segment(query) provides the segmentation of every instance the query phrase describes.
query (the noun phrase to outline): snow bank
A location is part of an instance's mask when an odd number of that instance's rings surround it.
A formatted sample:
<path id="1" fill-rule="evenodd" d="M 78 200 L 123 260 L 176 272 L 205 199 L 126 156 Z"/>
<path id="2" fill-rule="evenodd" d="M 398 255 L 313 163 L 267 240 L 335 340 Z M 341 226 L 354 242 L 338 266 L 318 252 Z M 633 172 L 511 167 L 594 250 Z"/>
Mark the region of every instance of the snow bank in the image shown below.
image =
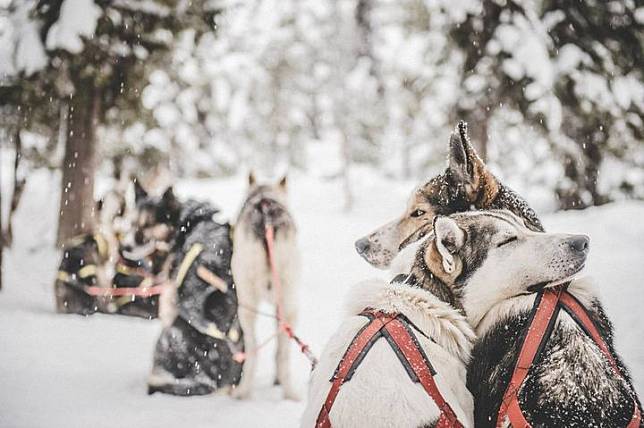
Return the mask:
<path id="1" fill-rule="evenodd" d="M 47 35 L 47 48 L 52 50 L 57 48 L 64 49 L 72 53 L 80 53 L 84 47 L 82 37 L 89 38 L 93 38 L 98 18 L 103 14 L 101 8 L 95 4 L 93 0 L 64 0 L 61 7 L 60 16 L 58 20 L 50 29 Z"/>
<path id="2" fill-rule="evenodd" d="M 5 289 L 0 294 L 0 427 L 59 427 L 112 426 L 161 427 L 188 426 L 192 428 L 241 426 L 296 427 L 304 404 L 280 400 L 280 389 L 272 386 L 274 346 L 267 347 L 261 354 L 254 398 L 246 403 L 221 396 L 182 398 L 159 395 L 146 396 L 145 380 L 151 365 L 152 349 L 160 330 L 159 322 L 112 316 L 96 315 L 89 317 L 55 315 L 52 288 L 58 255 L 52 246 L 55 232 L 57 180 L 48 174 L 39 172 L 29 181 L 16 224 L 17 243 L 6 258 Z M 369 267 L 353 250 L 353 241 L 399 213 L 412 187 L 411 183 L 393 183 L 361 170 L 359 180 L 354 180 L 357 192 L 354 211 L 344 214 L 340 181 L 325 181 L 307 176 L 293 176 L 290 182 L 292 208 L 299 226 L 304 265 L 300 287 L 300 320 L 296 331 L 318 353 L 339 322 L 344 296 L 350 286 L 358 281 L 385 274 Z M 608 312 L 615 324 L 617 346 L 631 370 L 640 394 L 644 389 L 644 325 L 639 318 L 644 297 L 640 271 L 644 254 L 644 203 L 633 202 L 547 216 L 544 222 L 549 230 L 587 233 L 592 237 L 588 273 L 596 279 Z M 194 196 L 210 200 L 223 208 L 222 217 L 234 218 L 244 193 L 245 177 L 227 180 L 192 180 L 179 182 L 177 193 L 183 197 Z M 299 391 L 305 396 L 309 368 L 306 361 L 293 347 L 293 369 Z M 259 325 L 259 339 L 269 336 L 273 323 Z"/>

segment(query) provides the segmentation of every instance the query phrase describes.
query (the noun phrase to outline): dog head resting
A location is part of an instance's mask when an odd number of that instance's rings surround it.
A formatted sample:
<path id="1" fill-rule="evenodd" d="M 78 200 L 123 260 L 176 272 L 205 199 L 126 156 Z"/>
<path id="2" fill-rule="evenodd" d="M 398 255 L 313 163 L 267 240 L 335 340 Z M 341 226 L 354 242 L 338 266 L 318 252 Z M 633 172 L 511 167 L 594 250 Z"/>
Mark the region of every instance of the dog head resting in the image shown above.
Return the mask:
<path id="1" fill-rule="evenodd" d="M 586 236 L 555 233 L 535 232 L 526 227 L 522 219 L 507 210 L 472 211 L 445 216 L 437 216 L 433 223 L 433 233 L 420 245 L 410 274 L 419 285 L 430 290 L 440 298 L 463 310 L 474 327 L 493 305 L 509 298 L 566 282 L 583 269 L 588 252 L 589 240 Z"/>

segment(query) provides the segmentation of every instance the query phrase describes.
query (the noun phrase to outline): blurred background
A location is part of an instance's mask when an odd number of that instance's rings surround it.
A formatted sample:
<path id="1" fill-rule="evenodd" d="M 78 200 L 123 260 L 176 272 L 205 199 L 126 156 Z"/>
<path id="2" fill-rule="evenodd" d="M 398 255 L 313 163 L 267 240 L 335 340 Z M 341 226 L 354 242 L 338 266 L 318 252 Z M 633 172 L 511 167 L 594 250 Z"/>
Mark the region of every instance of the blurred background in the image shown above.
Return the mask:
<path id="1" fill-rule="evenodd" d="M 424 180 L 444 166 L 446 138 L 458 119 L 468 120 L 475 145 L 494 171 L 543 210 L 582 208 L 615 200 L 644 197 L 644 80 L 644 6 L 641 1 L 567 0 L 246 0 L 0 0 L 0 138 L 5 168 L 15 168 L 12 204 L 17 205 L 29 173 L 41 167 L 61 172 L 61 224 L 57 240 L 77 234 L 90 220 L 95 175 L 118 178 L 125 174 L 167 171 L 174 177 L 223 177 L 248 169 L 309 171 L 322 168 L 323 178 L 340 180 L 347 209 L 353 201 L 353 168 L 369 167 L 388 179 Z"/>
<path id="2" fill-rule="evenodd" d="M 171 183 L 181 199 L 193 197 L 219 205 L 226 220 L 233 221 L 245 194 L 248 170 L 275 177 L 288 171 L 292 213 L 297 221 L 303 264 L 298 332 L 318 353 L 340 320 L 342 297 L 353 283 L 376 275 L 390 279 L 362 261 L 353 248 L 353 241 L 400 214 L 413 187 L 445 169 L 448 137 L 458 120 L 467 120 L 474 145 L 498 178 L 523 195 L 542 217 L 547 230 L 586 233 L 591 236 L 591 260 L 586 271 L 595 278 L 616 328 L 616 343 L 642 395 L 644 372 L 641 271 L 644 241 L 644 1 L 633 0 L 0 0 L 0 260 L 5 286 L 0 295 L 0 426 L 261 426 L 297 426 L 303 403 L 284 402 L 272 383 L 272 347 L 262 356 L 258 393 L 252 407 L 226 397 L 177 398 L 145 395 L 145 384 L 160 323 L 98 314 L 87 318 L 54 313 L 53 285 L 62 245 L 70 237 L 92 230 L 96 222 L 95 199 L 137 177 L 150 189 L 162 190 Z M 297 384 L 304 398 L 310 368 L 299 354 L 293 357 Z"/>

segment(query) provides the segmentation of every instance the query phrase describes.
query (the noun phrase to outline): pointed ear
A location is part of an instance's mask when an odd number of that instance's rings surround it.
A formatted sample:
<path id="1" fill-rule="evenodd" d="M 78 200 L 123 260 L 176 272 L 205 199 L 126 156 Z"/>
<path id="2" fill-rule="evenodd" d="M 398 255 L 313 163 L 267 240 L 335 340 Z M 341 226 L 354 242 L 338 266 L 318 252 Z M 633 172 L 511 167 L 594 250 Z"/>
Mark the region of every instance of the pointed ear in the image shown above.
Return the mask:
<path id="1" fill-rule="evenodd" d="M 448 167 L 453 177 L 457 179 L 457 181 L 464 183 L 469 181 L 470 174 L 468 166 L 469 166 L 465 147 L 458 132 L 454 131 L 450 136 L 448 162 Z"/>
<path id="2" fill-rule="evenodd" d="M 256 178 L 253 172 L 251 171 L 248 176 L 248 183 L 249 187 L 253 187 L 256 183 Z"/>
<path id="3" fill-rule="evenodd" d="M 287 189 L 288 181 L 287 177 L 285 174 L 280 180 L 278 183 L 278 186 L 283 189 L 285 190 Z"/>
<path id="4" fill-rule="evenodd" d="M 147 197 L 148 195 L 147 191 L 141 186 L 139 181 L 138 178 L 134 177 L 133 181 L 135 193 L 135 202 L 138 202 L 137 203 L 141 200 Z"/>
<path id="5" fill-rule="evenodd" d="M 179 214 L 181 210 L 181 205 L 179 201 L 176 197 L 173 190 L 172 185 L 166 189 L 161 198 L 161 205 L 165 210 L 165 214 L 167 219 L 174 221 Z"/>
<path id="6" fill-rule="evenodd" d="M 465 233 L 452 218 L 441 216 L 437 216 L 434 220 L 434 230 L 436 247 L 441 258 L 444 271 L 449 274 L 453 273 L 456 267 L 456 263 L 453 255 L 462 247 L 465 242 Z"/>
<path id="7" fill-rule="evenodd" d="M 456 182 L 463 187 L 469 200 L 473 202 L 479 200 L 479 192 L 485 191 L 495 193 L 494 191 L 497 187 L 496 180 L 489 171 L 474 149 L 469 139 L 466 121 L 460 121 L 450 137 L 449 148 L 448 170 Z M 495 195 L 485 195 L 492 197 Z"/>
<path id="8" fill-rule="evenodd" d="M 164 192 L 162 196 L 162 200 L 165 202 L 173 202 L 177 199 L 176 198 L 173 191 L 173 187 L 171 186 L 169 186 Z"/>

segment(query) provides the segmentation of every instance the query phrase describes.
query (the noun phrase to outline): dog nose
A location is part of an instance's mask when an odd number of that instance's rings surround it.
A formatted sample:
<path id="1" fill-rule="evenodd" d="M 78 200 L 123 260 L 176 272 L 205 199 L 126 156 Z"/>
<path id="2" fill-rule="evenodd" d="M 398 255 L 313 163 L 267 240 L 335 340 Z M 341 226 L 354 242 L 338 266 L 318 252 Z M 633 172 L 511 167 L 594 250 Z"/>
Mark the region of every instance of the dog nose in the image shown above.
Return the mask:
<path id="1" fill-rule="evenodd" d="M 364 254 L 369 249 L 370 245 L 369 240 L 366 238 L 361 238 L 355 242 L 355 246 L 356 250 L 359 254 Z"/>
<path id="2" fill-rule="evenodd" d="M 568 243 L 572 249 L 576 251 L 585 253 L 589 251 L 589 237 L 582 235 L 578 235 L 569 239 Z"/>

